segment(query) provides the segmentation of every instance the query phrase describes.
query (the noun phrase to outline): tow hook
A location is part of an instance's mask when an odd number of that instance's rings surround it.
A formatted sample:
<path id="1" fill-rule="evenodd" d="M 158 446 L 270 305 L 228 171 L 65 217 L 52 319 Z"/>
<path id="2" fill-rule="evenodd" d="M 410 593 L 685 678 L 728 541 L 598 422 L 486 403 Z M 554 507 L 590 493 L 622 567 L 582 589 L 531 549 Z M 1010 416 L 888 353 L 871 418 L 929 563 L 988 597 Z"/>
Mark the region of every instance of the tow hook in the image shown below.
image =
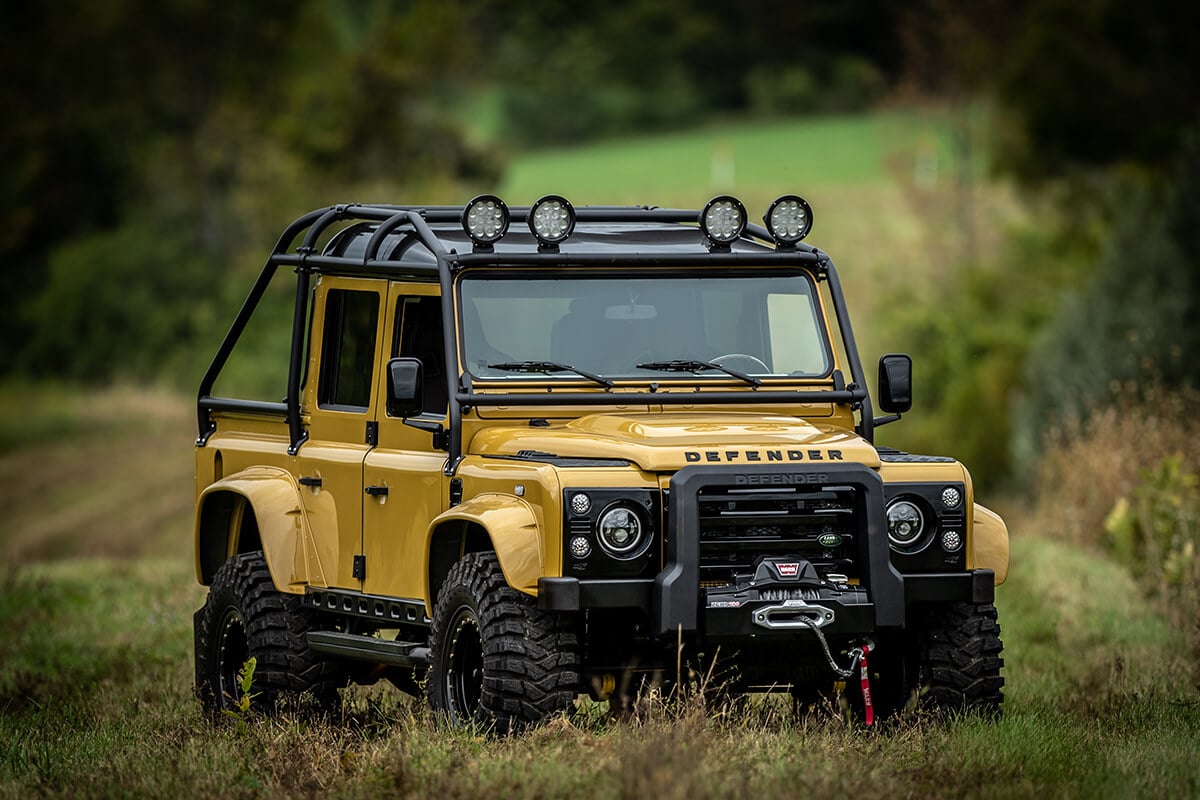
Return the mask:
<path id="1" fill-rule="evenodd" d="M 831 669 L 835 675 L 844 680 L 852 678 L 858 670 L 864 706 L 864 720 L 867 727 L 874 724 L 874 712 L 869 680 L 868 656 L 875 648 L 875 643 L 869 639 L 865 639 L 859 644 L 849 650 L 850 662 L 848 667 L 844 668 L 839 666 L 833 656 L 823 633 L 818 625 L 803 617 L 798 620 L 808 627 L 816 634 Z"/>

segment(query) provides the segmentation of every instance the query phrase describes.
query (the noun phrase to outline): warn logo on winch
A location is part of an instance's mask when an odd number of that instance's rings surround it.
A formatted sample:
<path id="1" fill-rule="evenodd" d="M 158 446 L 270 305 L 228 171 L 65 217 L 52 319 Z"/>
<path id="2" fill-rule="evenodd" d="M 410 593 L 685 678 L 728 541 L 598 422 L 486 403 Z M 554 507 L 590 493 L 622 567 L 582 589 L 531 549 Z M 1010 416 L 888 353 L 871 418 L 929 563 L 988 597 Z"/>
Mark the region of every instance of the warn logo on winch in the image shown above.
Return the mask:
<path id="1" fill-rule="evenodd" d="M 775 565 L 781 577 L 795 577 L 798 573 L 800 564 L 797 562 L 775 562 Z"/>

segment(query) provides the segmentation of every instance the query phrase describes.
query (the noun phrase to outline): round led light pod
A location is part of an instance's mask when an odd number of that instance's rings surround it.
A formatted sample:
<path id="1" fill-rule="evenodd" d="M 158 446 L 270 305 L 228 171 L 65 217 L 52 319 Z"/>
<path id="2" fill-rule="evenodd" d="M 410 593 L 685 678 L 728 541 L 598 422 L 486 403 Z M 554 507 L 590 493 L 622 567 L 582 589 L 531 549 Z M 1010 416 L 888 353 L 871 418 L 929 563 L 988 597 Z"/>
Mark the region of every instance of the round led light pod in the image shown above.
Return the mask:
<path id="1" fill-rule="evenodd" d="M 807 236 L 811 229 L 813 219 L 811 207 L 805 200 L 797 195 L 785 195 L 776 199 L 770 206 L 764 218 L 767 229 L 779 247 L 792 247 Z"/>
<path id="2" fill-rule="evenodd" d="M 940 496 L 941 501 L 944 506 L 949 509 L 957 507 L 961 501 L 961 493 L 957 487 L 950 486 L 943 489 Z"/>
<path id="3" fill-rule="evenodd" d="M 962 545 L 962 536 L 958 531 L 952 530 L 947 530 L 942 533 L 941 540 L 941 545 L 944 551 L 952 553 L 958 551 Z"/>
<path id="4" fill-rule="evenodd" d="M 591 553 L 591 546 L 587 538 L 583 536 L 576 536 L 571 539 L 569 546 L 571 555 L 576 559 L 586 559 Z"/>
<path id="5" fill-rule="evenodd" d="M 596 531 L 600 545 L 608 554 L 616 558 L 628 558 L 634 556 L 643 541 L 644 527 L 640 517 L 633 509 L 624 505 L 617 504 L 604 511 L 597 522 Z"/>
<path id="6" fill-rule="evenodd" d="M 501 199 L 493 195 L 480 195 L 470 201 L 464 208 L 461 219 L 462 227 L 477 247 L 489 247 L 505 235 L 509 227 L 510 217 L 509 209 Z"/>
<path id="7" fill-rule="evenodd" d="M 568 238 L 574 230 L 576 218 L 574 207 L 564 198 L 557 195 L 546 195 L 535 202 L 529 211 L 528 222 L 529 228 L 542 247 L 553 247 Z"/>
<path id="8" fill-rule="evenodd" d="M 581 492 L 573 496 L 570 501 L 570 506 L 573 513 L 577 515 L 586 515 L 592 506 L 590 498 L 587 494 Z"/>
<path id="9" fill-rule="evenodd" d="M 746 227 L 747 217 L 744 205 L 733 196 L 722 195 L 713 198 L 706 204 L 700 215 L 699 223 L 702 231 L 712 246 L 727 249 L 731 243 L 741 237 Z"/>
<path id="10" fill-rule="evenodd" d="M 892 502 L 887 508 L 886 513 L 889 540 L 898 547 L 909 547 L 919 540 L 924 530 L 924 517 L 919 507 L 914 503 L 908 500 L 901 499 Z"/>

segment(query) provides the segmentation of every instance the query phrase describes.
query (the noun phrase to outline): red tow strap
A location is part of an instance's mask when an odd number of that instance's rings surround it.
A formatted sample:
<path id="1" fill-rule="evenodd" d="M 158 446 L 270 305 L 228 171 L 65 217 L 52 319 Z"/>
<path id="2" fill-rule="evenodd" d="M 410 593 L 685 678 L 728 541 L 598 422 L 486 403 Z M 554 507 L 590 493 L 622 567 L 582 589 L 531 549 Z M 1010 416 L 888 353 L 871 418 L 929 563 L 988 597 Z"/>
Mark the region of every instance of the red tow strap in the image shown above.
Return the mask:
<path id="1" fill-rule="evenodd" d="M 864 709 L 865 725 L 869 726 L 873 725 L 874 719 L 874 714 L 869 681 L 868 660 L 868 656 L 870 649 L 870 645 L 864 644 L 861 649 L 862 653 L 862 657 L 860 663 L 860 671 L 861 689 L 864 705 Z"/>

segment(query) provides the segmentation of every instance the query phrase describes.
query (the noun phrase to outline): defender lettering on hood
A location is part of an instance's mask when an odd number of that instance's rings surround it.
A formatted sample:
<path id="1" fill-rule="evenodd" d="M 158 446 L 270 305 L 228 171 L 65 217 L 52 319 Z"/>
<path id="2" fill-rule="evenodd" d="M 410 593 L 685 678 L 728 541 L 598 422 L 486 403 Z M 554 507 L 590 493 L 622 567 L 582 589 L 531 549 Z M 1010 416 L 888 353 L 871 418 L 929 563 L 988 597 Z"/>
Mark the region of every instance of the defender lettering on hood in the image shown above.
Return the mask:
<path id="1" fill-rule="evenodd" d="M 843 461 L 843 451 L 834 449 L 823 450 L 817 449 L 800 450 L 796 449 L 771 449 L 767 450 L 726 450 L 686 451 L 684 455 L 687 462 L 691 463 L 708 462 L 706 463 L 737 462 L 753 463 L 758 462 Z"/>

